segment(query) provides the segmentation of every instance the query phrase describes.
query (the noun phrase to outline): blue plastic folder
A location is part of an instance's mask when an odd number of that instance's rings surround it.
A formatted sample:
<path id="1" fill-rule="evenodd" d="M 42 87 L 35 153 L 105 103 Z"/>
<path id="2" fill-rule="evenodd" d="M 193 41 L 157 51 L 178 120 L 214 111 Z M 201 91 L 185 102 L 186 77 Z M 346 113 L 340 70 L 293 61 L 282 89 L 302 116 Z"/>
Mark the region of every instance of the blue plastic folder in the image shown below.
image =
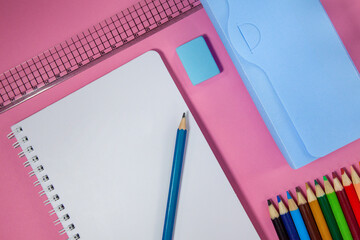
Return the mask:
<path id="1" fill-rule="evenodd" d="M 214 25 L 246 86 L 261 115 L 278 146 L 291 167 L 298 168 L 330 153 L 360 138 L 360 79 L 359 74 L 321 4 L 319 0 L 200 0 Z"/>

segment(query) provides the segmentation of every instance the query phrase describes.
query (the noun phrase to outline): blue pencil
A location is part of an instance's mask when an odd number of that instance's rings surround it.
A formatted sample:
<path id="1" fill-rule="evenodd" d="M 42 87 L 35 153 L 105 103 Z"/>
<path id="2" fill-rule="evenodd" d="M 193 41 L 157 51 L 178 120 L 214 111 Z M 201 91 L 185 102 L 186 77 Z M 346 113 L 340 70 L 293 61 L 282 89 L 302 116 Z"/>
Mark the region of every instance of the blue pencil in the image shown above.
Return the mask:
<path id="1" fill-rule="evenodd" d="M 186 122 L 185 113 L 184 113 L 181 120 L 177 133 L 173 162 L 169 190 L 167 205 L 164 226 L 162 240 L 170 240 L 172 239 L 176 210 L 178 198 L 179 187 L 183 162 L 187 130 L 186 129 Z"/>
<path id="2" fill-rule="evenodd" d="M 296 204 L 289 192 L 288 190 L 287 192 L 288 204 L 291 216 L 293 220 L 298 233 L 301 240 L 310 240 L 310 236 L 309 235 L 302 217 L 297 205 Z"/>
<path id="3" fill-rule="evenodd" d="M 282 198 L 278 195 L 277 197 L 280 216 L 282 220 L 289 237 L 290 240 L 300 240 L 300 239 L 293 221 L 288 210 L 285 205 L 281 199 Z"/>

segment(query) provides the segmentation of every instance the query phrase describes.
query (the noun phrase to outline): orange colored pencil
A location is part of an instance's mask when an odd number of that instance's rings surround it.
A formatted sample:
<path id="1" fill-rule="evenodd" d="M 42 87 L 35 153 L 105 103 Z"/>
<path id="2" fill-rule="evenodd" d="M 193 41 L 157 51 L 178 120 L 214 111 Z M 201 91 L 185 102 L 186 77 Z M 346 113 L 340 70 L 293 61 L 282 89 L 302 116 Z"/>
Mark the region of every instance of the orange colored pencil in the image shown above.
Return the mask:
<path id="1" fill-rule="evenodd" d="M 323 214 L 316 196 L 315 195 L 308 183 L 305 183 L 306 187 L 307 196 L 307 200 L 309 204 L 311 210 L 320 233 L 322 238 L 328 240 L 332 240 L 332 236 L 331 235 L 327 224 Z"/>
<path id="2" fill-rule="evenodd" d="M 352 209 L 357 221 L 357 222 L 360 227 L 360 202 L 356 194 L 355 188 L 354 187 L 344 168 L 341 169 L 342 181 L 343 185 L 347 196 L 351 205 Z"/>
<path id="3" fill-rule="evenodd" d="M 356 192 L 359 200 L 360 200 L 360 179 L 357 173 L 353 167 L 351 166 L 350 165 L 351 174 L 352 182 Z"/>

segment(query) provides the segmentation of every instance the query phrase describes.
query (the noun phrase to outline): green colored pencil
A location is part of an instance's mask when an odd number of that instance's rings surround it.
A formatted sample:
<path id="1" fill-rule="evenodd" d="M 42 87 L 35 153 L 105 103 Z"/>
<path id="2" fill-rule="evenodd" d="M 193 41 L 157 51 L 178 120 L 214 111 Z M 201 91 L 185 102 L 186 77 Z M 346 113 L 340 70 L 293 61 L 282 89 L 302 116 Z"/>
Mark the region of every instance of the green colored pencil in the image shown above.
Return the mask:
<path id="1" fill-rule="evenodd" d="M 353 238 L 341 207 L 335 192 L 332 186 L 328 180 L 326 176 L 323 176 L 325 192 L 333 213 L 336 221 L 338 225 L 342 236 L 344 240 L 353 240 Z"/>
<path id="2" fill-rule="evenodd" d="M 334 240 L 341 240 L 343 239 L 339 229 L 329 203 L 322 188 L 317 181 L 316 179 L 315 182 L 315 186 L 316 194 L 319 204 L 324 216 L 329 229 L 331 235 Z"/>

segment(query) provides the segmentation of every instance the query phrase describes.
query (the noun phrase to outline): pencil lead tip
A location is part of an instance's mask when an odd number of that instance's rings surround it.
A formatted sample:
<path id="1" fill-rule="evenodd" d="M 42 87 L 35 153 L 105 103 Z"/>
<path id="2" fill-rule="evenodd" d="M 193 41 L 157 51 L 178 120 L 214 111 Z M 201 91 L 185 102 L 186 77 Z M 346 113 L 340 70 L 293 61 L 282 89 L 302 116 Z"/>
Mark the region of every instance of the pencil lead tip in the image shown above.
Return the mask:
<path id="1" fill-rule="evenodd" d="M 268 206 L 272 205 L 272 203 L 270 199 L 268 199 L 267 202 Z"/>
<path id="2" fill-rule="evenodd" d="M 279 204 L 281 202 L 281 198 L 280 195 L 277 195 L 277 200 Z"/>
<path id="3" fill-rule="evenodd" d="M 291 195 L 290 195 L 289 191 L 285 192 L 287 193 L 287 197 L 288 199 L 292 199 Z"/>
<path id="4" fill-rule="evenodd" d="M 319 185 L 318 181 L 315 179 L 314 181 L 315 185 Z"/>
<path id="5" fill-rule="evenodd" d="M 308 189 L 310 187 L 308 182 L 305 183 L 306 189 Z"/>
<path id="6" fill-rule="evenodd" d="M 298 185 L 295 189 L 297 193 L 300 193 L 301 191 L 300 187 Z"/>
<path id="7" fill-rule="evenodd" d="M 326 176 L 323 176 L 323 180 L 325 181 L 329 181 L 328 180 Z"/>
<path id="8" fill-rule="evenodd" d="M 335 171 L 331 173 L 333 174 L 332 175 L 333 179 L 337 178 L 337 175 Z"/>
<path id="9" fill-rule="evenodd" d="M 341 168 L 341 174 L 342 176 L 345 172 L 345 168 Z"/>
<path id="10" fill-rule="evenodd" d="M 185 118 L 186 114 L 185 111 L 182 116 L 182 118 Z"/>

